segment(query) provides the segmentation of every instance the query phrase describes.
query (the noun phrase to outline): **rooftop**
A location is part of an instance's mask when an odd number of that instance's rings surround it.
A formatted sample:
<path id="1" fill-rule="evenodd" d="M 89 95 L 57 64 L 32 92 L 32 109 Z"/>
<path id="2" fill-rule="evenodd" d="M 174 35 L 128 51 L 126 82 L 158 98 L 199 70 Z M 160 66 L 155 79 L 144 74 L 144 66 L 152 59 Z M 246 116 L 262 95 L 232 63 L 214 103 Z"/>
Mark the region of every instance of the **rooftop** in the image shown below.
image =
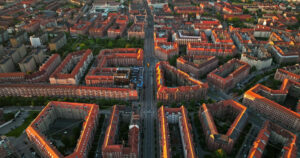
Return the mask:
<path id="1" fill-rule="evenodd" d="M 72 157 L 83 157 L 87 154 L 85 152 L 88 147 L 87 145 L 89 140 L 89 136 L 88 135 L 92 134 L 93 128 L 94 128 L 95 120 L 97 117 L 99 108 L 98 105 L 94 104 L 71 103 L 68 102 L 62 102 L 52 101 L 47 104 L 47 105 L 40 113 L 32 122 L 28 127 L 26 130 L 27 135 L 34 137 L 42 144 L 43 144 L 43 148 L 47 150 L 49 156 L 56 157 L 63 157 L 61 153 L 56 149 L 43 133 L 44 133 L 45 128 L 41 128 L 48 124 L 45 122 L 49 120 L 46 118 L 53 117 L 53 113 L 57 113 L 58 115 L 60 114 L 56 112 L 59 108 L 61 110 L 76 109 L 83 112 L 81 113 L 87 113 L 83 117 L 84 121 L 82 127 L 81 133 L 76 146 L 73 153 L 67 156 L 67 157 L 71 158 Z M 64 115 L 59 116 L 64 118 Z"/>

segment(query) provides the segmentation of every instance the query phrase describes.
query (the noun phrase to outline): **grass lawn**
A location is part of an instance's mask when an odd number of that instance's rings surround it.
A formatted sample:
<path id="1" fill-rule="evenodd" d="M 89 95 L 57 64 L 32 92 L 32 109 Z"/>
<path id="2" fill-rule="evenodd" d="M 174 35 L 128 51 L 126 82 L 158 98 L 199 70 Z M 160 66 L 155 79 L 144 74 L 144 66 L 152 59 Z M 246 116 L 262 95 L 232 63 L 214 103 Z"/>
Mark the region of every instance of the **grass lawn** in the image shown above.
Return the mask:
<path id="1" fill-rule="evenodd" d="M 30 111 L 29 114 L 29 116 L 27 117 L 23 123 L 23 124 L 7 133 L 6 136 L 8 136 L 19 137 L 22 133 L 28 126 L 37 116 L 40 113 L 37 111 Z"/>

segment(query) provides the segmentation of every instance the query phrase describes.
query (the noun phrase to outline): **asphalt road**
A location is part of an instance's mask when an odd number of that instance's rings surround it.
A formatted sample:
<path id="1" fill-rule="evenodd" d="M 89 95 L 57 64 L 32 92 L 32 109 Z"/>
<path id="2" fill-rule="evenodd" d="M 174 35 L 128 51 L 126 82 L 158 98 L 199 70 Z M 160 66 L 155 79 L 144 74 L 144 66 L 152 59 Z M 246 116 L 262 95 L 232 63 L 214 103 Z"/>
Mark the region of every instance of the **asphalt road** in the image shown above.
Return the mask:
<path id="1" fill-rule="evenodd" d="M 155 89 L 154 85 L 155 67 L 156 61 L 157 61 L 153 55 L 154 53 L 153 29 L 153 23 L 154 23 L 152 14 L 146 1 L 144 1 L 146 10 L 147 12 L 147 25 L 145 34 L 144 49 L 144 58 L 145 76 L 144 78 L 145 90 L 144 92 L 145 96 L 143 99 L 143 104 L 141 110 L 144 123 L 144 135 L 143 152 L 143 158 L 154 158 L 155 156 L 155 152 L 154 123 L 156 116 L 156 105 L 153 94 L 153 89 Z M 147 63 L 149 63 L 149 67 L 148 68 Z"/>

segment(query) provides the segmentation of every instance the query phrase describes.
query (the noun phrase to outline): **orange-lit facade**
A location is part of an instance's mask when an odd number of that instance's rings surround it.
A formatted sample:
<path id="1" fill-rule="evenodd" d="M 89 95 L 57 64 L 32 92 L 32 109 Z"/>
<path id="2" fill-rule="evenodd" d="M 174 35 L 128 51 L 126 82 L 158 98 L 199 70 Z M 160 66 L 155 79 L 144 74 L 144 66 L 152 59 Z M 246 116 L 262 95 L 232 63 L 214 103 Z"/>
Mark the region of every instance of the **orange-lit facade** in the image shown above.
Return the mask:
<path id="1" fill-rule="evenodd" d="M 297 81 L 295 82 L 300 82 L 300 74 L 296 72 L 299 72 L 300 70 L 300 66 L 299 64 L 295 64 L 297 65 L 289 66 L 278 69 L 277 70 L 275 74 L 274 79 L 282 81 L 286 78 L 290 80 Z"/>
<path id="2" fill-rule="evenodd" d="M 80 35 L 86 35 L 88 33 L 89 29 L 92 24 L 93 23 L 86 21 L 88 22 L 80 22 L 76 24 L 72 27 L 70 29 L 70 33 L 73 35 L 79 34 Z"/>
<path id="3" fill-rule="evenodd" d="M 23 28 L 26 32 L 30 33 L 34 33 L 36 31 L 40 28 L 40 20 L 31 20 L 30 23 L 27 24 L 23 26 Z"/>
<path id="4" fill-rule="evenodd" d="M 228 14 L 224 14 L 223 17 L 223 18 L 227 20 L 231 20 L 235 18 L 238 18 L 242 21 L 250 20 L 252 17 L 252 16 L 247 14 L 241 15 Z"/>
<path id="5" fill-rule="evenodd" d="M 165 61 L 161 61 L 156 64 L 156 74 L 157 96 L 157 100 L 164 102 L 174 102 L 186 100 L 190 100 L 195 99 L 195 100 L 204 99 L 206 96 L 208 85 L 207 83 L 203 83 L 200 81 L 192 77 L 186 73 L 170 65 Z M 186 83 L 187 84 L 181 86 L 175 87 L 167 87 L 165 84 L 165 74 L 172 78 L 176 78 L 178 81 L 182 83 Z"/>
<path id="6" fill-rule="evenodd" d="M 203 4 L 200 6 L 175 6 L 174 8 L 174 12 L 178 14 L 180 14 L 184 17 L 182 18 L 187 18 L 189 14 L 190 15 L 192 14 L 196 15 L 197 20 L 198 19 L 200 18 L 200 15 L 204 13 Z"/>
<path id="7" fill-rule="evenodd" d="M 104 37 L 107 33 L 107 30 L 111 24 L 115 21 L 115 17 L 111 15 L 109 15 L 105 20 L 99 19 L 101 20 L 97 19 L 96 20 L 93 25 L 92 24 L 90 28 L 89 29 L 89 35 L 93 37 L 98 38 Z"/>
<path id="8" fill-rule="evenodd" d="M 232 44 L 233 45 L 223 44 L 203 43 L 188 43 L 187 46 L 187 55 L 201 55 L 216 56 L 220 56 L 224 57 L 228 56 L 232 56 L 236 55 L 237 51 L 236 46 Z"/>
<path id="9" fill-rule="evenodd" d="M 272 45 L 271 48 L 271 52 L 276 61 L 281 64 L 282 63 L 296 63 L 300 62 L 300 52 L 298 48 L 293 45 L 295 44 L 288 44 L 285 42 L 277 42 L 276 45 Z M 279 44 L 283 43 L 282 44 L 282 45 Z M 272 44 L 272 42 L 270 43 Z"/>
<path id="10" fill-rule="evenodd" d="M 78 85 L 80 80 L 87 68 L 93 57 L 92 51 L 89 48 L 88 50 L 84 50 L 75 52 L 68 55 L 58 67 L 51 75 L 49 79 L 51 84 L 62 84 L 69 85 L 73 84 L 74 85 Z"/>
<path id="11" fill-rule="evenodd" d="M 239 60 L 237 59 L 233 59 L 211 72 L 207 75 L 207 80 L 210 86 L 225 91 L 227 91 L 235 87 L 237 83 L 238 83 L 247 77 L 250 71 L 251 66 L 247 63 Z"/>
<path id="12" fill-rule="evenodd" d="M 263 154 L 265 150 L 265 148 L 269 142 L 270 140 L 275 141 L 281 144 L 283 144 L 283 147 L 279 156 L 282 158 L 296 158 L 297 156 L 297 148 L 296 144 L 297 140 L 297 136 L 293 133 L 269 121 L 266 121 L 263 126 L 261 130 L 259 132 L 254 142 L 253 143 L 248 155 L 248 158 L 259 158 L 263 157 Z M 275 134 L 276 135 L 278 136 L 276 138 Z"/>
<path id="13" fill-rule="evenodd" d="M 88 98 L 100 98 L 109 99 L 132 100 L 137 100 L 138 98 L 138 94 L 136 90 L 133 90 L 125 88 L 116 88 L 94 87 L 85 86 L 67 85 L 56 85 L 34 84 L 6 84 L 8 85 L 1 84 L 0 87 L 0 96 L 12 96 L 33 97 L 37 96 L 60 97 L 65 97 Z"/>
<path id="14" fill-rule="evenodd" d="M 154 52 L 155 56 L 156 56 L 161 60 L 167 60 L 173 57 L 174 56 L 179 54 L 179 48 L 177 43 L 169 42 L 155 42 L 155 48 L 154 46 L 155 51 Z"/>
<path id="15" fill-rule="evenodd" d="M 145 35 L 144 28 L 144 24 L 133 24 L 128 30 L 128 38 L 133 38 L 144 39 Z"/>
<path id="16" fill-rule="evenodd" d="M 217 67 L 218 63 L 218 58 L 214 56 L 208 56 L 194 55 L 192 56 L 182 56 L 178 58 L 177 59 L 177 68 L 183 70 L 183 71 L 188 73 L 192 76 L 196 78 L 198 78 L 204 75 Z"/>
<path id="17" fill-rule="evenodd" d="M 122 37 L 125 33 L 127 25 L 123 24 L 118 24 L 116 23 L 112 25 L 107 31 L 107 35 L 109 38 L 113 38 Z"/>
<path id="18" fill-rule="evenodd" d="M 232 45 L 234 44 L 228 31 L 227 30 L 219 29 L 214 29 L 213 31 L 212 29 L 211 38 L 213 42 L 213 43 L 218 44 L 227 44 Z"/>
<path id="19" fill-rule="evenodd" d="M 278 103 L 284 101 L 288 95 L 295 96 L 293 97 L 299 98 L 300 94 L 300 83 L 288 79 L 284 79 L 281 86 L 279 90 L 274 90 L 267 87 L 263 85 L 259 84 L 256 85 L 247 91 L 244 95 L 243 104 L 256 111 L 255 112 L 263 114 L 267 118 L 278 123 L 278 124 L 294 131 L 300 131 L 300 115 L 298 111 L 294 111 Z M 299 101 L 297 106 L 299 105 Z M 295 108 L 298 109 L 300 108 Z"/>
<path id="20" fill-rule="evenodd" d="M 200 31 L 199 33 L 195 33 L 195 31 L 192 31 L 180 30 L 178 31 L 173 33 L 172 37 L 174 42 L 178 43 L 180 45 L 187 45 L 192 42 L 195 43 L 207 43 L 208 41 L 207 37 L 204 31 Z"/>
<path id="21" fill-rule="evenodd" d="M 241 133 L 241 132 L 246 124 L 248 119 L 248 115 L 246 111 L 247 109 L 246 107 L 233 100 L 226 100 L 217 103 L 211 104 L 207 104 L 209 105 L 203 104 L 199 109 L 199 113 L 198 113 L 200 121 L 202 125 L 203 131 L 206 137 L 206 143 L 209 149 L 214 151 L 220 148 L 221 148 L 228 153 L 230 153 L 236 141 Z M 219 133 L 215 124 L 214 117 L 228 117 L 228 115 L 234 115 L 235 119 L 226 133 Z"/>
<path id="22" fill-rule="evenodd" d="M 161 158 L 171 158 L 172 156 L 171 146 L 170 141 L 170 137 L 168 125 L 170 123 L 178 123 L 180 131 L 180 134 L 183 145 L 182 144 L 183 148 L 184 157 L 187 158 L 197 158 L 197 156 L 194 148 L 193 137 L 191 130 L 192 128 L 190 124 L 188 119 L 188 115 L 187 111 L 183 105 L 179 108 L 166 108 L 163 106 L 161 106 L 158 111 L 159 134 L 159 142 L 160 146 L 159 150 Z"/>
<path id="23" fill-rule="evenodd" d="M 117 79 L 114 74 L 118 72 L 122 68 L 117 68 L 117 66 L 128 66 L 126 67 L 135 66 L 142 66 L 143 64 L 143 53 L 144 55 L 143 49 L 137 48 L 116 48 L 114 49 L 105 49 L 100 52 L 96 60 L 96 67 L 93 67 L 86 76 L 85 79 L 87 85 L 109 85 L 113 84 L 116 79 Z"/>
<path id="24" fill-rule="evenodd" d="M 28 138 L 39 151 L 42 157 L 53 158 L 63 158 L 61 157 L 72 158 L 85 158 L 88 156 L 88 152 L 91 147 L 93 139 L 98 123 L 98 115 L 99 109 L 98 105 L 94 104 L 76 103 L 64 102 L 51 101 L 47 105 L 40 113 L 32 122 L 27 128 L 26 131 Z M 49 125 L 58 118 L 80 119 L 84 120 L 82 127 L 81 133 L 76 146 L 73 153 L 64 157 L 47 138 L 43 133 L 49 129 Z"/>
<path id="25" fill-rule="evenodd" d="M 139 143 L 140 139 L 139 134 L 139 125 L 132 122 L 137 122 L 131 120 L 131 123 L 129 127 L 128 140 L 128 146 L 125 146 L 121 144 L 115 144 L 116 134 L 117 136 L 118 129 L 120 110 L 118 106 L 114 105 L 112 109 L 112 110 L 108 126 L 105 133 L 104 141 L 102 145 L 102 157 L 105 158 L 139 158 Z M 135 119 L 138 118 L 134 116 L 130 119 Z"/>

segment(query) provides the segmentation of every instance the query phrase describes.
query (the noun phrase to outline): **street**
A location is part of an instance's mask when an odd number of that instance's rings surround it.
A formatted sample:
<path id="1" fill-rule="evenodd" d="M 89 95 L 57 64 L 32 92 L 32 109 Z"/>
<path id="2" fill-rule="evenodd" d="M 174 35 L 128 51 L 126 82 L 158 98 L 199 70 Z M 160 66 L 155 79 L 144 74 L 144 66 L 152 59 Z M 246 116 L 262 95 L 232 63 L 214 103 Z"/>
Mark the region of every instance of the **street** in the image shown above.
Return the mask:
<path id="1" fill-rule="evenodd" d="M 153 55 L 154 50 L 153 31 L 153 17 L 149 7 L 146 0 L 144 3 L 147 13 L 147 20 L 148 24 L 146 28 L 145 34 L 144 49 L 144 60 L 145 74 L 144 78 L 145 90 L 145 96 L 143 99 L 143 104 L 141 110 L 141 115 L 143 120 L 144 126 L 144 138 L 143 149 L 142 154 L 143 152 L 143 158 L 154 158 L 155 156 L 155 148 L 154 127 L 154 123 L 156 116 L 156 104 L 154 100 L 153 91 L 154 88 L 155 90 L 154 83 L 155 69 L 156 61 L 157 61 Z M 148 68 L 147 63 L 149 63 L 149 67 Z"/>

